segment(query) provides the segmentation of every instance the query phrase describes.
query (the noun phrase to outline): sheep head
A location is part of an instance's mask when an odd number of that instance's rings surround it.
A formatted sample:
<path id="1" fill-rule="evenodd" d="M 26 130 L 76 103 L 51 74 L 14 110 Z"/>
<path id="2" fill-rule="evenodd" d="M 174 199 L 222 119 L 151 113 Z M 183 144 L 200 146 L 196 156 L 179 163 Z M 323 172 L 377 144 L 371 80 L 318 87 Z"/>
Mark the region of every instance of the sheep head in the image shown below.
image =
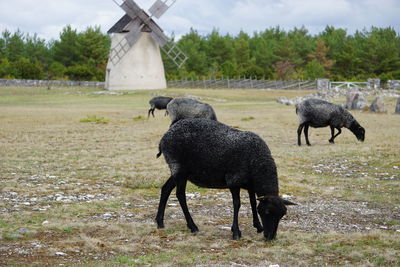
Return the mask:
<path id="1" fill-rule="evenodd" d="M 258 205 L 257 210 L 261 218 L 264 231 L 264 236 L 268 242 L 276 238 L 277 231 L 279 223 L 282 217 L 286 214 L 287 210 L 286 205 L 296 205 L 298 204 L 285 200 L 278 196 L 264 196 L 257 199 L 261 202 Z"/>
<path id="2" fill-rule="evenodd" d="M 357 121 L 353 121 L 353 122 L 349 128 L 350 131 L 356 136 L 358 140 L 363 142 L 365 139 L 365 130 Z"/>

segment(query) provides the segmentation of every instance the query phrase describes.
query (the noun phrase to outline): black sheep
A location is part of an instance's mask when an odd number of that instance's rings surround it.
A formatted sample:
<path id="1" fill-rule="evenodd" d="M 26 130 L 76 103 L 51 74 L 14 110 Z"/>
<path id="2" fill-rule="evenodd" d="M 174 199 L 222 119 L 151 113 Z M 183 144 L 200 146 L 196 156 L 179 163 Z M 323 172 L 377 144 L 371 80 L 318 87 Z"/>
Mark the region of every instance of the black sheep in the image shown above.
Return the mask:
<path id="1" fill-rule="evenodd" d="M 198 228 L 193 221 L 187 207 L 185 191 L 188 180 L 197 186 L 209 188 L 229 188 L 233 199 L 234 214 L 232 227 L 233 239 L 239 239 L 241 235 L 238 224 L 238 214 L 240 206 L 240 188 L 245 189 L 249 191 L 253 214 L 253 223 L 259 232 L 263 230 L 266 240 L 275 239 L 280 219 L 285 215 L 287 210 L 285 205 L 291 205 L 295 203 L 279 198 L 279 192 L 276 166 L 268 147 L 264 141 L 254 133 L 235 129 L 216 121 L 207 119 L 191 119 L 181 120 L 172 125 L 162 138 L 159 145 L 159 151 L 158 158 L 162 153 L 171 171 L 171 176 L 163 186 L 161 192 L 160 201 L 156 218 L 158 228 L 163 228 L 164 212 L 168 198 L 172 190 L 176 187 L 176 194 L 186 219 L 188 228 L 194 233 L 198 232 Z M 256 210 L 260 216 L 262 221 L 261 227 Z M 260 202 L 257 208 L 255 194 Z"/>
<path id="2" fill-rule="evenodd" d="M 307 99 L 296 105 L 296 114 L 298 114 L 299 120 L 299 126 L 297 131 L 298 137 L 298 145 L 301 146 L 301 133 L 304 127 L 304 132 L 306 143 L 309 147 L 311 145 L 308 138 L 308 130 L 310 126 L 316 128 L 330 126 L 331 132 L 331 137 L 328 141 L 333 144 L 335 139 L 341 132 L 341 128 L 344 127 L 348 128 L 360 141 L 364 141 L 365 137 L 365 130 L 354 118 L 347 110 L 340 105 L 335 104 L 319 99 Z M 335 128 L 338 130 L 338 134 L 334 134 Z"/>
<path id="3" fill-rule="evenodd" d="M 174 98 L 167 106 L 167 110 L 169 115 L 171 119 L 171 125 L 178 121 L 182 119 L 191 118 L 204 118 L 213 120 L 217 120 L 215 112 L 211 105 L 189 98 Z"/>
<path id="4" fill-rule="evenodd" d="M 152 114 L 154 118 L 154 110 L 157 109 L 159 110 L 166 109 L 168 104 L 173 98 L 170 97 L 158 96 L 153 98 L 149 101 L 150 106 L 151 106 L 149 110 L 148 111 L 148 117 Z M 167 115 L 169 113 L 166 111 L 165 115 Z"/>

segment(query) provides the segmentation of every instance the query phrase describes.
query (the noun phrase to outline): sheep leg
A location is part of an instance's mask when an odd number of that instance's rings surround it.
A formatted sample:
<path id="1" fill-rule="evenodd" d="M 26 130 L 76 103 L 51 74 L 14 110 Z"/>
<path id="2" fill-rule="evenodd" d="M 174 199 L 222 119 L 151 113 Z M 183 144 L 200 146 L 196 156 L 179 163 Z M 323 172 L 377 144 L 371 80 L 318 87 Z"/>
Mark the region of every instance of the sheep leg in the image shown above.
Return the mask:
<path id="1" fill-rule="evenodd" d="M 187 206 L 186 197 L 186 193 L 185 193 L 187 181 L 186 179 L 180 177 L 176 177 L 175 182 L 176 180 L 176 185 L 177 189 L 176 190 L 176 195 L 177 197 L 185 217 L 187 224 L 188 228 L 190 229 L 192 233 L 197 233 L 199 230 L 195 223 L 194 222 L 190 214 Z"/>
<path id="2" fill-rule="evenodd" d="M 157 228 L 164 228 L 164 215 L 167 202 L 168 199 L 172 191 L 176 186 L 175 181 L 173 177 L 170 177 L 163 186 L 161 190 L 161 194 L 160 199 L 158 210 L 156 218 Z"/>
<path id="3" fill-rule="evenodd" d="M 254 191 L 250 190 L 248 190 L 248 194 L 249 194 L 250 201 L 253 217 L 253 225 L 257 230 L 258 233 L 263 232 L 263 227 L 260 222 L 259 219 L 257 211 L 257 207 L 256 206 L 257 204 L 255 195 Z"/>
<path id="4" fill-rule="evenodd" d="M 338 132 L 335 136 L 334 133 L 334 127 L 331 126 L 331 139 L 328 141 L 333 144 L 334 144 L 334 140 L 337 136 L 341 134 L 341 129 L 339 128 L 335 128 L 338 129 Z"/>
<path id="5" fill-rule="evenodd" d="M 234 240 L 237 240 L 241 238 L 241 231 L 239 230 L 238 219 L 238 215 L 241 204 L 240 201 L 240 188 L 235 188 L 230 188 L 231 193 L 232 195 L 234 211 L 233 222 L 231 229 L 233 236 L 232 236 Z"/>
<path id="6" fill-rule="evenodd" d="M 311 145 L 308 138 L 308 132 L 309 126 L 310 125 L 306 124 L 305 123 L 304 132 L 306 143 L 308 146 L 312 146 Z"/>
<path id="7" fill-rule="evenodd" d="M 298 145 L 301 146 L 301 133 L 304 127 L 304 123 L 302 124 L 300 124 L 297 131 L 298 137 Z"/>
<path id="8" fill-rule="evenodd" d="M 151 113 L 154 118 L 154 113 L 155 107 L 151 107 L 148 111 L 148 119 Z"/>

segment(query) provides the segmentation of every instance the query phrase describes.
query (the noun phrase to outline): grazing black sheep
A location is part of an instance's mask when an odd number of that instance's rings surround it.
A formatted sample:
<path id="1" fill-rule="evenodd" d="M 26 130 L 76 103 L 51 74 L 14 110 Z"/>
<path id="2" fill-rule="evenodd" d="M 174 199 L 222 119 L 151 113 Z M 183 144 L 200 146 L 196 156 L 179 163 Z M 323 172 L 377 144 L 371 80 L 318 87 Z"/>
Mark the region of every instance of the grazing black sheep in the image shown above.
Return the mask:
<path id="1" fill-rule="evenodd" d="M 166 109 L 168 104 L 173 98 L 170 97 L 158 96 L 153 98 L 149 101 L 150 106 L 151 106 L 149 110 L 148 111 L 148 117 L 152 114 L 154 118 L 154 110 L 157 109 L 159 110 Z M 167 115 L 169 113 L 166 111 L 165 115 Z"/>
<path id="2" fill-rule="evenodd" d="M 156 221 L 159 228 L 164 228 L 164 214 L 167 201 L 172 190 L 176 187 L 176 194 L 186 219 L 188 228 L 194 233 L 198 232 L 198 228 L 195 224 L 189 212 L 186 202 L 185 188 L 188 180 L 197 186 L 209 188 L 229 188 L 233 199 L 234 214 L 232 227 L 233 239 L 238 239 L 242 236 L 238 224 L 238 214 L 240 206 L 240 188 L 245 189 L 249 191 L 253 214 L 253 224 L 259 232 L 264 231 L 264 235 L 267 240 L 275 239 L 280 219 L 285 215 L 287 210 L 285 205 L 296 205 L 279 197 L 279 191 L 276 165 L 268 147 L 264 141 L 254 133 L 235 129 L 216 121 L 207 119 L 183 119 L 172 125 L 160 140 L 158 158 L 162 153 L 171 171 L 171 175 L 162 188 Z M 260 202 L 256 208 L 256 194 Z M 257 210 L 262 222 L 262 227 L 258 219 Z"/>
<path id="3" fill-rule="evenodd" d="M 167 110 L 171 119 L 171 125 L 178 121 L 182 119 L 191 118 L 205 118 L 213 120 L 217 120 L 215 112 L 211 105 L 189 98 L 174 98 L 167 106 Z"/>
<path id="4" fill-rule="evenodd" d="M 301 133 L 304 127 L 304 133 L 307 146 L 311 146 L 308 137 L 308 132 L 309 126 L 316 128 L 330 126 L 331 132 L 331 137 L 328 141 L 333 144 L 335 139 L 341 132 L 341 128 L 344 127 L 348 128 L 360 141 L 364 141 L 365 137 L 365 130 L 354 118 L 347 110 L 340 105 L 335 104 L 319 99 L 307 99 L 296 105 L 296 112 L 299 118 L 299 126 L 297 131 L 298 135 L 298 145 L 301 146 Z M 339 131 L 334 135 L 335 128 Z"/>

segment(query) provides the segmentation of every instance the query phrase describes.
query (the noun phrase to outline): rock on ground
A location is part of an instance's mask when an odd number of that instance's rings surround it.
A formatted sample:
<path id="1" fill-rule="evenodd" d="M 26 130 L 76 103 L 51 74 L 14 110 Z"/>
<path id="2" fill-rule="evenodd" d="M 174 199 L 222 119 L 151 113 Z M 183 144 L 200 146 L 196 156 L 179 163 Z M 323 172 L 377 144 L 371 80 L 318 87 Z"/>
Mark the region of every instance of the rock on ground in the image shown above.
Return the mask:
<path id="1" fill-rule="evenodd" d="M 370 111 L 375 112 L 386 112 L 385 104 L 384 100 L 382 96 L 377 96 L 370 106 Z"/>
<path id="2" fill-rule="evenodd" d="M 365 98 L 363 93 L 358 93 L 360 92 L 356 93 L 353 100 L 351 104 L 351 109 L 356 110 L 362 110 L 366 108 L 368 108 L 369 105 L 366 99 Z"/>
<path id="3" fill-rule="evenodd" d="M 396 114 L 400 114 L 400 96 L 397 100 L 396 107 L 395 108 L 395 112 Z"/>

